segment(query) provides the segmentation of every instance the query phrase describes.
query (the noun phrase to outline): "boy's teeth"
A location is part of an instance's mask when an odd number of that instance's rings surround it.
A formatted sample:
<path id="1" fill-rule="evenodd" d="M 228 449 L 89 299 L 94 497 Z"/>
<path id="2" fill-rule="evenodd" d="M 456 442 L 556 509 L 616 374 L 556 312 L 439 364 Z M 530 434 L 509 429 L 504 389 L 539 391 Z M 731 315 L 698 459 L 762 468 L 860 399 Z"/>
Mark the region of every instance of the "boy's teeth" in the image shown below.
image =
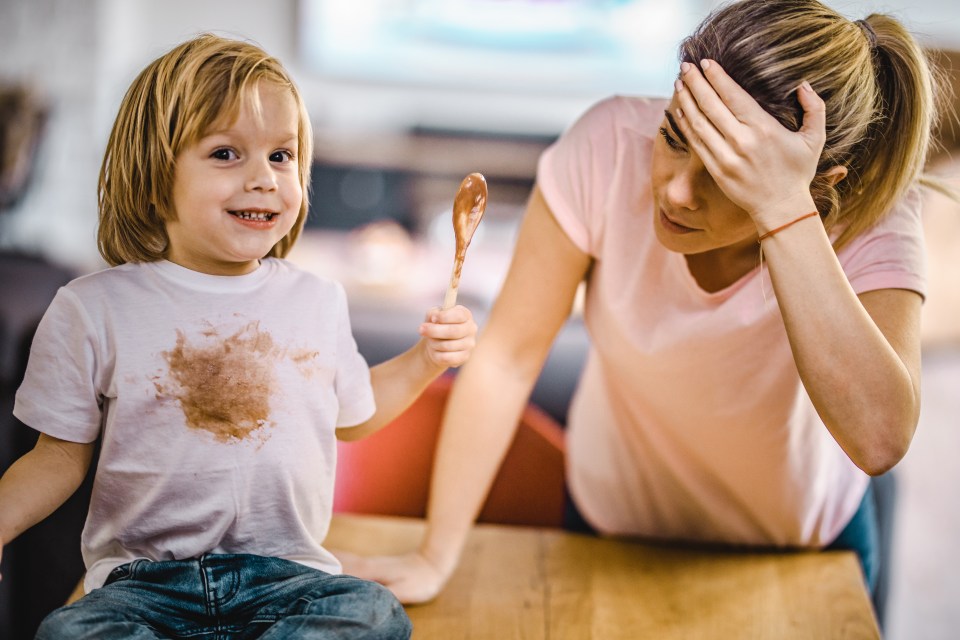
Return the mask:
<path id="1" fill-rule="evenodd" d="M 232 214 L 242 219 L 261 221 L 266 221 L 272 218 L 274 214 L 270 213 L 241 211 L 236 211 Z"/>

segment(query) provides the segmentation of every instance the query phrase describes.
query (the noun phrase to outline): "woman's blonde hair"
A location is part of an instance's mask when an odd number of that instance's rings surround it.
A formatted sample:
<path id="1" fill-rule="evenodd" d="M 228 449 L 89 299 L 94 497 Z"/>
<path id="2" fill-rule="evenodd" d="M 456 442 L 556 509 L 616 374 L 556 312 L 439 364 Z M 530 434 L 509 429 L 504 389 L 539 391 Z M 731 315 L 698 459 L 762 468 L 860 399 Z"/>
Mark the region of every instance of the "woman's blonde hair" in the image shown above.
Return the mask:
<path id="1" fill-rule="evenodd" d="M 270 250 L 267 256 L 284 257 L 300 234 L 307 215 L 312 148 L 311 124 L 302 98 L 292 79 L 280 63 L 254 44 L 204 33 L 176 47 L 147 66 L 132 83 L 122 102 L 107 145 L 100 173 L 98 189 L 99 218 L 98 241 L 100 253 L 109 264 L 156 261 L 165 257 L 168 249 L 167 222 L 176 218 L 172 197 L 175 163 L 179 152 L 200 140 L 212 125 L 224 119 L 235 119 L 246 100 L 258 108 L 256 88 L 261 81 L 276 84 L 291 91 L 299 111 L 298 142 L 298 166 L 303 198 L 297 220 L 291 231 Z"/>
<path id="2" fill-rule="evenodd" d="M 792 131 L 801 127 L 803 113 L 794 92 L 805 79 L 826 103 L 826 140 L 811 191 L 826 228 L 838 232 L 833 246 L 838 249 L 878 221 L 905 192 L 921 178 L 940 110 L 939 73 L 906 28 L 891 16 L 875 14 L 853 22 L 815 0 L 741 0 L 712 12 L 680 47 L 680 60 L 697 64 L 704 59 L 715 59 L 764 109 Z M 827 173 L 833 166 L 843 166 L 849 171 L 845 179 L 833 186 Z"/>

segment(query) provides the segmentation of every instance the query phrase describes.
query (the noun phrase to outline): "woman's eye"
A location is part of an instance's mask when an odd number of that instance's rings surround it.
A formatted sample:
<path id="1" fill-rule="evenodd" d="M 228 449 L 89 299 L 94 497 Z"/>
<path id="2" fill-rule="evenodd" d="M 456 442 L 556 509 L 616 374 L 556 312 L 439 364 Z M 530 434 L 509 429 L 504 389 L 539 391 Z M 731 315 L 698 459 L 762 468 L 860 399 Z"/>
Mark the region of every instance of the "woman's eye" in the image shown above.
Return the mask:
<path id="1" fill-rule="evenodd" d="M 219 160 L 227 161 L 236 159 L 237 157 L 236 153 L 233 150 L 226 148 L 215 149 L 211 155 L 212 158 Z"/>
<path id="2" fill-rule="evenodd" d="M 662 136 L 666 143 L 672 150 L 677 151 L 685 151 L 685 148 L 680 142 L 673 138 L 665 127 L 660 127 L 659 130 L 660 135 Z"/>

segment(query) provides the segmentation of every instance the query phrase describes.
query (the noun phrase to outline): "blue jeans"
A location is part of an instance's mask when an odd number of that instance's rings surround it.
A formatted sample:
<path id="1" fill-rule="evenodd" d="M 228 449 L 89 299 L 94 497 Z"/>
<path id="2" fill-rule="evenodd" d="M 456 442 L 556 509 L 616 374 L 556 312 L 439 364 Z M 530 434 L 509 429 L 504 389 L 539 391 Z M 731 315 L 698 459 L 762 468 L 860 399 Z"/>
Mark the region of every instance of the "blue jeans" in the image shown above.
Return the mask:
<path id="1" fill-rule="evenodd" d="M 850 550 L 855 552 L 859 559 L 869 591 L 872 595 L 876 587 L 880 561 L 879 524 L 873 486 L 870 482 L 858 509 L 851 520 L 832 543 L 825 548 L 829 550 Z"/>
<path id="2" fill-rule="evenodd" d="M 103 587 L 94 590 L 76 602 L 51 612 L 42 622 L 36 636 L 37 640 L 146 640 L 186 638 L 193 640 L 243 640 L 257 638 L 268 640 L 336 638 L 391 640 L 409 638 L 413 628 L 400 602 L 380 584 L 345 575 L 333 575 L 284 559 L 247 555 L 205 555 L 197 559 L 155 562 L 139 560 L 114 568 Z"/>
<path id="3" fill-rule="evenodd" d="M 867 586 L 872 594 L 876 586 L 880 562 L 879 539 L 879 526 L 872 482 L 868 487 L 859 507 L 851 520 L 832 543 L 825 548 L 829 550 L 852 550 L 857 554 Z M 597 535 L 595 529 L 585 520 L 568 492 L 566 492 L 563 520 L 563 529 L 576 532 Z"/>

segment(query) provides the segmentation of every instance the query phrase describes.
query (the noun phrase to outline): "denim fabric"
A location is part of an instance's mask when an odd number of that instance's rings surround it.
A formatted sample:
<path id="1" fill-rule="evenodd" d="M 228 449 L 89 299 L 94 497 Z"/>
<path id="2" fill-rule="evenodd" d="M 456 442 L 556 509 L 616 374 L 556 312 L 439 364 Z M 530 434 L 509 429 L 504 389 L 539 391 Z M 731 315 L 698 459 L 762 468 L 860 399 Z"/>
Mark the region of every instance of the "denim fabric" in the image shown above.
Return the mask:
<path id="1" fill-rule="evenodd" d="M 872 594 L 876 587 L 880 561 L 879 536 L 879 524 L 877 515 L 872 483 L 870 483 L 858 509 L 851 520 L 834 541 L 825 549 L 832 550 L 852 550 L 857 554 L 862 568 L 867 586 Z M 563 520 L 562 525 L 564 529 L 574 532 L 597 535 L 596 531 L 584 518 L 568 491 L 565 496 Z"/>
<path id="2" fill-rule="evenodd" d="M 868 487 L 859 507 L 851 520 L 834 541 L 825 549 L 830 550 L 850 550 L 855 552 L 858 556 L 867 586 L 872 595 L 876 586 L 880 563 L 880 555 L 879 524 L 873 486 L 872 482 Z"/>
<path id="3" fill-rule="evenodd" d="M 586 534 L 597 535 L 598 533 L 586 520 L 575 503 L 569 490 L 565 490 L 564 503 L 564 512 L 562 518 L 562 528 L 568 531 Z"/>
<path id="4" fill-rule="evenodd" d="M 332 575 L 291 561 L 251 555 L 206 555 L 193 560 L 153 562 L 140 560 L 115 568 L 102 588 L 95 589 L 75 603 L 52 612 L 40 625 L 36 640 L 90 639 L 105 640 L 132 640 L 188 638 L 198 640 L 271 640 L 337 638 L 389 640 L 410 638 L 412 625 L 399 601 L 383 586 L 347 575 Z"/>

